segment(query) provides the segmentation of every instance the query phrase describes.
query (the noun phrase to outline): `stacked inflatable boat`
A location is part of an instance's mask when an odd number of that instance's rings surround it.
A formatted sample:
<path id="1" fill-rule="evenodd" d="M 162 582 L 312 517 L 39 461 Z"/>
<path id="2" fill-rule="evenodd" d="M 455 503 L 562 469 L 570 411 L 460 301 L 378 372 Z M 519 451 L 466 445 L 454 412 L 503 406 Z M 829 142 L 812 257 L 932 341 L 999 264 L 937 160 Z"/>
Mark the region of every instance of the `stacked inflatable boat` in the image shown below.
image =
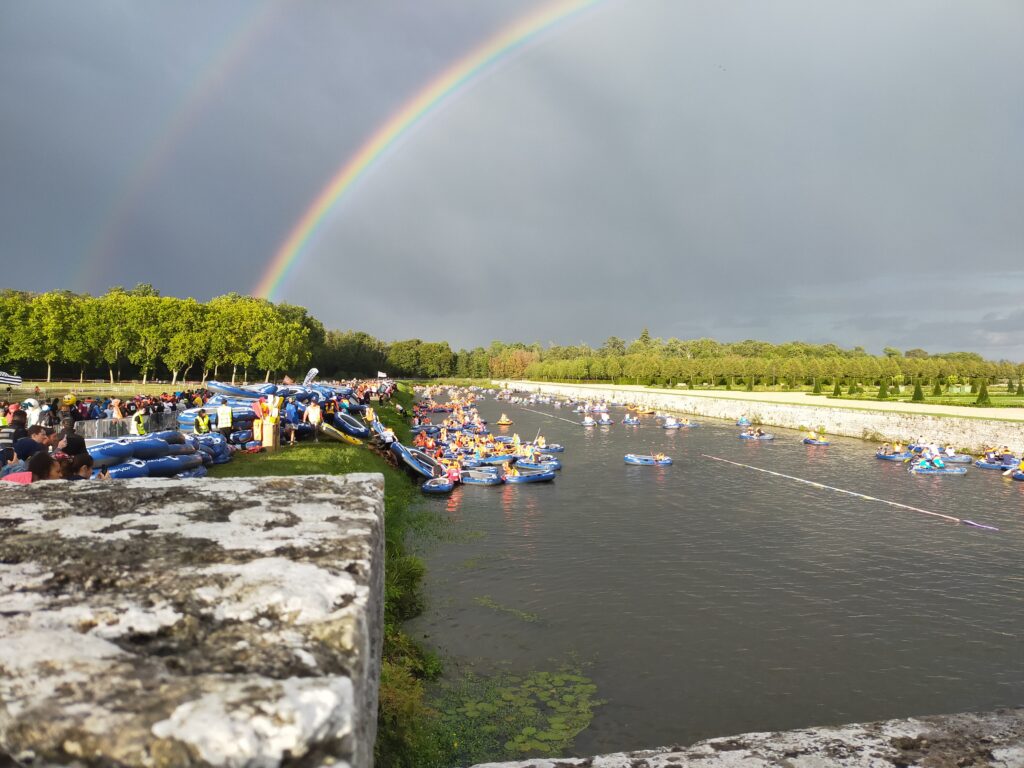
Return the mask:
<path id="1" fill-rule="evenodd" d="M 207 466 L 231 461 L 231 448 L 221 434 L 191 435 L 176 431 L 162 431 L 143 436 L 112 439 L 91 439 L 86 441 L 88 451 L 94 462 L 94 474 L 106 470 L 112 478 L 121 479 L 152 477 L 204 477 L 207 473 Z"/>
<path id="2" fill-rule="evenodd" d="M 218 407 L 226 405 L 232 408 L 232 431 L 227 438 L 230 444 L 246 448 L 258 447 L 261 442 L 253 440 L 253 423 L 257 416 L 255 406 L 260 398 L 281 398 L 294 403 L 294 410 L 283 407 L 281 415 L 282 426 L 291 421 L 299 438 L 312 434 L 312 426 L 302 421 L 307 405 L 312 402 L 322 403 L 329 399 L 337 399 L 339 410 L 322 428 L 326 435 L 344 442 L 358 444 L 370 435 L 370 430 L 355 415 L 365 413 L 365 406 L 354 401 L 352 389 L 343 387 L 335 388 L 317 384 L 301 385 L 287 385 L 265 384 L 238 386 L 210 380 L 206 387 L 214 394 L 203 407 L 211 419 L 211 427 L 217 430 L 216 415 Z M 178 425 L 181 430 L 192 432 L 199 407 L 182 411 L 178 416 Z"/>

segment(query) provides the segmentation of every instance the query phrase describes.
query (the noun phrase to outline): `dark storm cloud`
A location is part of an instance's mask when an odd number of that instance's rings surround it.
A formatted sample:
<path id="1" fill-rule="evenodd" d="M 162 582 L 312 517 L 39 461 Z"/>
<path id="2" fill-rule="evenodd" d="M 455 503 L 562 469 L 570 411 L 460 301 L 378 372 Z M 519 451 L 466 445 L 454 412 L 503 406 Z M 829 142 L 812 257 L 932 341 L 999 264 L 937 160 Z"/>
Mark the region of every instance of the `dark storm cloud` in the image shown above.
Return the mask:
<path id="1" fill-rule="evenodd" d="M 607 335 L 634 336 L 646 325 L 655 336 L 831 341 L 847 346 L 975 350 L 989 356 L 1024 360 L 1018 297 L 1024 292 L 1024 78 L 1024 9 L 1019 3 L 634 2 L 609 0 L 503 64 L 427 120 L 375 169 L 335 211 L 296 266 L 280 297 L 305 304 L 331 327 L 359 327 L 385 337 L 447 338 L 458 347 L 497 338 L 598 344 Z M 88 288 L 148 279 L 167 293 L 206 295 L 251 288 L 295 222 L 338 168 L 388 116 L 445 67 L 530 7 L 521 3 L 407 2 L 384 3 L 90 5 L 22 4 L 0 26 L 0 91 L 16 108 L 0 112 L 0 252 L 32 260 L 42 271 L 17 275 L 12 285 L 40 290 L 58 286 L 100 230 L 115 200 L 200 74 L 255 13 L 274 13 L 272 23 L 177 142 L 116 233 L 104 273 L 92 275 Z M 381 277 L 381 290 L 360 274 L 366 268 Z"/>

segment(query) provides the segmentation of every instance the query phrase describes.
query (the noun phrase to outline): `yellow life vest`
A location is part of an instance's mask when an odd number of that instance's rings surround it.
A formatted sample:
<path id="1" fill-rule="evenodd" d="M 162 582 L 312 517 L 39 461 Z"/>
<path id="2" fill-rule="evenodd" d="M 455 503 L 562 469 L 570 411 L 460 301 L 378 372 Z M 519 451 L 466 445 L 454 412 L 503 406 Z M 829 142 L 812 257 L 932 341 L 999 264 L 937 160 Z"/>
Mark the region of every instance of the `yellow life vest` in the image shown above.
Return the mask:
<path id="1" fill-rule="evenodd" d="M 210 418 L 208 414 L 203 416 L 197 416 L 194 422 L 194 432 L 198 434 L 210 433 Z"/>
<path id="2" fill-rule="evenodd" d="M 231 405 L 223 404 L 217 407 L 217 427 L 220 429 L 228 428 L 232 427 L 232 419 L 233 415 Z"/>

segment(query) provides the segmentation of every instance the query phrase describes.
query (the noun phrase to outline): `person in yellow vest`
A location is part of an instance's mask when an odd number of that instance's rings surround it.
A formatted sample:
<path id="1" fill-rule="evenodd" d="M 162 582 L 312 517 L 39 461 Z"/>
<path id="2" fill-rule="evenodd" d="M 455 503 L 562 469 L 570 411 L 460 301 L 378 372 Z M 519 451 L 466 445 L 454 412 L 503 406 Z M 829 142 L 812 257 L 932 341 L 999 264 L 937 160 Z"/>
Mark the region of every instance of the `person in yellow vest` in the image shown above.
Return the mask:
<path id="1" fill-rule="evenodd" d="M 232 431 L 233 421 L 233 415 L 231 406 L 225 403 L 223 403 L 217 407 L 216 417 L 217 415 L 217 426 L 218 430 L 224 437 L 227 441 Z"/>
<path id="2" fill-rule="evenodd" d="M 208 434 L 210 431 L 210 418 L 205 409 L 200 409 L 194 421 L 194 434 Z"/>
<path id="3" fill-rule="evenodd" d="M 148 407 L 144 407 L 137 411 L 132 418 L 129 434 L 141 436 L 147 434 L 145 422 L 149 412 Z"/>

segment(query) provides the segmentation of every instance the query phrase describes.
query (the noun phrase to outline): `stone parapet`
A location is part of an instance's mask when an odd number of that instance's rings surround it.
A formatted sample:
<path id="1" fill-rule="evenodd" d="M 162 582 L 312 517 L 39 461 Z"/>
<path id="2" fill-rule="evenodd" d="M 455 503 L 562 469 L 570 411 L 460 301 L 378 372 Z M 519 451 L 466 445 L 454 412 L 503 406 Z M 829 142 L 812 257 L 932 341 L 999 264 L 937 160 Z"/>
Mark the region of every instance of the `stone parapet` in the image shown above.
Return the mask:
<path id="1" fill-rule="evenodd" d="M 751 733 L 702 741 L 687 747 L 674 747 L 584 758 L 538 759 L 515 762 L 482 764 L 474 768 L 899 768 L 907 766 L 939 768 L 1021 768 L 1024 764 L 1024 708 L 990 712 L 891 720 L 868 723 L 767 733 Z"/>
<path id="2" fill-rule="evenodd" d="M 0 488 L 0 765 L 6 757 L 22 765 L 229 766 L 321 765 L 372 766 L 383 621 L 384 534 L 383 477 L 371 473 L 337 477 L 59 482 Z"/>

